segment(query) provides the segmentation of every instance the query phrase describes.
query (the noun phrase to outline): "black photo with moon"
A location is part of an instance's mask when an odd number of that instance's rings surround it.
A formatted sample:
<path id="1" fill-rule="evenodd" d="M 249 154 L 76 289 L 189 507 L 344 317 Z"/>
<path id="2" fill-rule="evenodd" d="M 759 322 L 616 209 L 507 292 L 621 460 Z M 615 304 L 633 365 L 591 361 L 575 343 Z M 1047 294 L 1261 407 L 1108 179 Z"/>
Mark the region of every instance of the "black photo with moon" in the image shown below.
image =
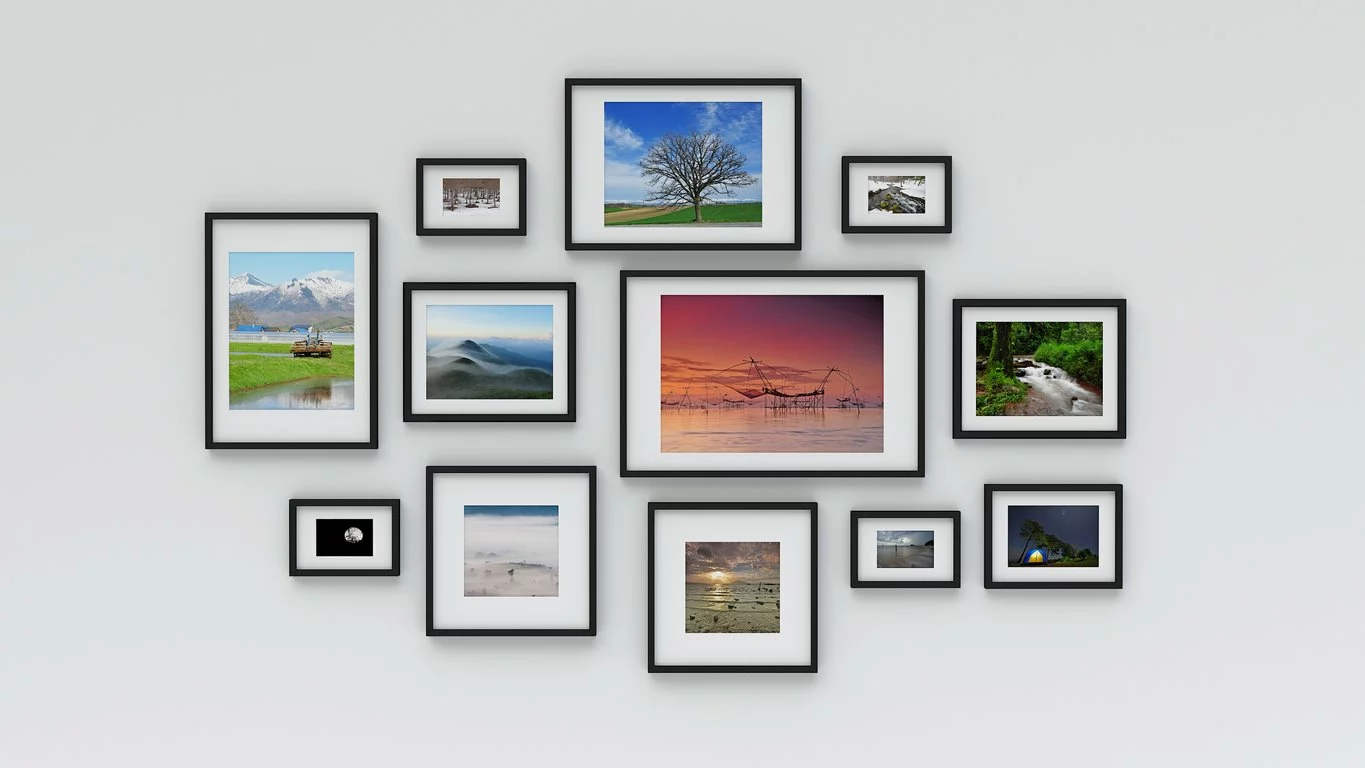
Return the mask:
<path id="1" fill-rule="evenodd" d="M 316 557 L 368 557 L 374 555 L 373 519 L 360 518 L 356 519 L 316 519 Z"/>

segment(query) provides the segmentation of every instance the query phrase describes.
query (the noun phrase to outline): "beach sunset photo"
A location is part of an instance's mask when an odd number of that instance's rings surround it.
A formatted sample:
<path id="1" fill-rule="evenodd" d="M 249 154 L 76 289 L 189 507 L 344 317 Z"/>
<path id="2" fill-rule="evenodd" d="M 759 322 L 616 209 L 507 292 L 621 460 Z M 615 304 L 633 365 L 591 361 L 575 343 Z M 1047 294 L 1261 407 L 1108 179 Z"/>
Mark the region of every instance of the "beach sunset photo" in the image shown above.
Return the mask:
<path id="1" fill-rule="evenodd" d="M 660 297 L 660 373 L 659 404 L 662 453 L 881 453 L 883 449 L 884 331 L 882 295 L 664 295 Z"/>
<path id="2" fill-rule="evenodd" d="M 685 542 L 686 633 L 775 633 L 780 631 L 780 542 Z"/>

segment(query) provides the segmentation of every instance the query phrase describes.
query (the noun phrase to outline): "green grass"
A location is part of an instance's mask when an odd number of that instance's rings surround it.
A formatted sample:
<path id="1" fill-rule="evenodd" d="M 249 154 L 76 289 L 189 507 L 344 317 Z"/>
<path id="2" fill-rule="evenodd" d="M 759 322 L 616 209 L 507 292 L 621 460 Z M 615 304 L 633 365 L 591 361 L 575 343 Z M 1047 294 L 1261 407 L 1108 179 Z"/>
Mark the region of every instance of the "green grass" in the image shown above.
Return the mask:
<path id="1" fill-rule="evenodd" d="M 354 346 L 334 345 L 332 358 L 311 358 L 271 357 L 248 355 L 230 355 L 228 367 L 230 395 L 256 388 L 311 378 L 354 378 Z M 233 352 L 249 352 L 288 353 L 292 345 L 283 343 L 229 342 L 229 350 Z"/>
<path id="2" fill-rule="evenodd" d="M 1102 388 L 1103 358 L 1103 342 L 1098 340 L 1088 340 L 1074 343 L 1046 342 L 1040 345 L 1034 355 L 1036 361 L 1063 369 L 1074 378 Z"/>
<path id="3" fill-rule="evenodd" d="M 737 203 L 701 206 L 703 223 L 727 223 L 762 222 L 762 203 Z M 694 210 L 690 206 L 670 213 L 638 220 L 608 224 L 608 226 L 678 224 L 692 223 L 694 219 Z"/>
<path id="4" fill-rule="evenodd" d="M 1004 415 L 1008 404 L 1026 401 L 1028 394 L 1028 386 L 999 370 L 995 369 L 977 375 L 976 416 L 991 416 Z"/>
<path id="5" fill-rule="evenodd" d="M 606 204 L 604 207 L 604 213 L 608 213 L 626 210 L 629 210 L 635 206 Z"/>

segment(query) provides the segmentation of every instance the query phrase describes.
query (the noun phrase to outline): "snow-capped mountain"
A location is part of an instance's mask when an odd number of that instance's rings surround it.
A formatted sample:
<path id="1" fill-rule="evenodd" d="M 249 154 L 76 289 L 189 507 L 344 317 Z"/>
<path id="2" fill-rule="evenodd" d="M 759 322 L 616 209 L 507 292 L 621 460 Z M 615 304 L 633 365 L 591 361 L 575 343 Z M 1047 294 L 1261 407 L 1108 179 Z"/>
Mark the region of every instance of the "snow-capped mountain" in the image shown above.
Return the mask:
<path id="1" fill-rule="evenodd" d="M 228 292 L 230 297 L 236 297 L 240 294 L 247 293 L 255 293 L 269 290 L 274 287 L 247 272 L 230 278 L 228 285 Z"/>
<path id="2" fill-rule="evenodd" d="M 354 313 L 354 284 L 329 277 L 316 275 L 300 278 L 293 278 L 274 287 L 247 272 L 229 279 L 229 301 L 239 302 L 259 312 L 306 312 L 323 311 L 341 315 Z"/>

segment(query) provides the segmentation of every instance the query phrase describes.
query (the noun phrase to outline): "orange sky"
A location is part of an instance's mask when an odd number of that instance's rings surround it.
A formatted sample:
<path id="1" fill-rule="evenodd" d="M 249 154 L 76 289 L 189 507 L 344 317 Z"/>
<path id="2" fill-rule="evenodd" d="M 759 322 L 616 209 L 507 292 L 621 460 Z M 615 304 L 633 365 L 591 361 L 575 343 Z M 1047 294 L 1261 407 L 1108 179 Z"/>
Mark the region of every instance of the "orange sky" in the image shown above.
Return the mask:
<path id="1" fill-rule="evenodd" d="M 661 395 L 680 394 L 692 383 L 691 394 L 705 396 L 705 381 L 711 379 L 744 389 L 749 379 L 747 363 L 725 374 L 720 371 L 752 357 L 787 377 L 794 388 L 819 382 L 829 367 L 837 367 L 850 375 L 864 398 L 877 399 L 883 395 L 883 296 L 879 295 L 774 295 L 757 296 L 701 295 L 665 295 L 661 297 Z M 827 396 L 838 397 L 843 387 L 832 378 L 826 388 Z M 713 388 L 714 398 L 720 398 L 720 388 Z"/>

